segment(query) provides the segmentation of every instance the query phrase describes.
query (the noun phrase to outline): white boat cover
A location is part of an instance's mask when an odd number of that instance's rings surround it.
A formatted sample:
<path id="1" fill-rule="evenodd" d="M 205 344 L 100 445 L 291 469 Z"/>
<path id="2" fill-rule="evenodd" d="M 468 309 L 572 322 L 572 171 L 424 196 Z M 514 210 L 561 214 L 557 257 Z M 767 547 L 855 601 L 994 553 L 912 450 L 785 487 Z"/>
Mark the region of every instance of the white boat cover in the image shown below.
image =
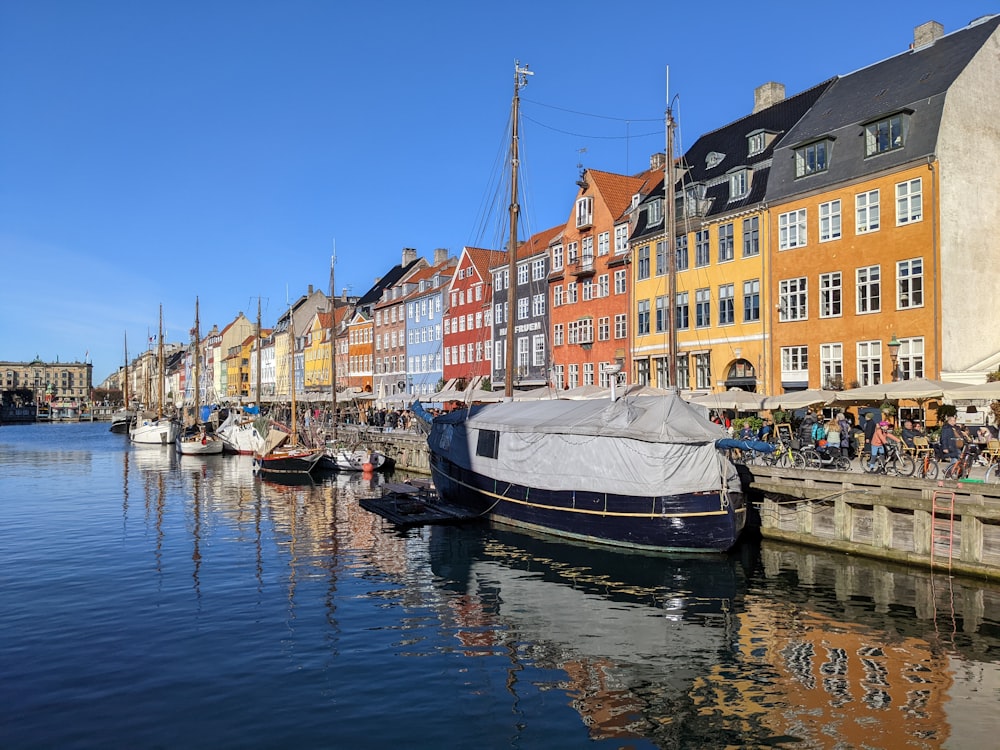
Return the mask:
<path id="1" fill-rule="evenodd" d="M 735 468 L 716 447 L 715 441 L 728 436 L 723 428 L 705 419 L 698 409 L 673 393 L 667 396 L 604 401 L 588 400 L 559 400 L 527 402 L 510 402 L 474 407 L 468 414 L 463 410 L 436 419 L 429 441 L 432 450 L 482 475 L 530 487 L 551 490 L 586 490 L 646 497 L 740 486 Z M 479 433 L 485 429 L 498 432 L 497 458 L 478 455 Z"/>

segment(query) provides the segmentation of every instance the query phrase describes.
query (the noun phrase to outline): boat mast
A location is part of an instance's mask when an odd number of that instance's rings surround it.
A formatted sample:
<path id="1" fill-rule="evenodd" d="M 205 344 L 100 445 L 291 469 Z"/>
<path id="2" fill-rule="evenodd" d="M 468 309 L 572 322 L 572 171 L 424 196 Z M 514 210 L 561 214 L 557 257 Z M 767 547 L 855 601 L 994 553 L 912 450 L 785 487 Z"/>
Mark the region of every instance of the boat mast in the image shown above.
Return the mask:
<path id="1" fill-rule="evenodd" d="M 262 361 L 261 350 L 262 346 L 261 327 L 261 300 L 258 296 L 258 305 L 256 327 L 256 383 L 256 401 L 259 410 L 261 407 L 261 369 Z"/>
<path id="2" fill-rule="evenodd" d="M 337 377 L 336 354 L 336 323 L 335 288 L 335 263 L 336 259 L 334 242 L 334 253 L 331 257 L 330 276 L 330 323 L 329 330 L 331 361 L 330 365 L 332 413 L 333 422 L 332 431 L 332 438 L 335 444 L 337 439 L 337 392 L 336 387 Z"/>
<path id="3" fill-rule="evenodd" d="M 505 377 L 505 398 L 510 399 L 513 394 L 513 379 L 515 351 L 514 326 L 516 307 L 517 233 L 517 226 L 520 208 L 518 200 L 519 148 L 519 90 L 527 85 L 527 76 L 534 74 L 526 66 L 522 67 L 515 60 L 514 91 L 512 105 L 511 176 L 511 198 L 509 210 L 510 235 L 508 249 L 508 264 L 506 326 Z"/>
<path id="4" fill-rule="evenodd" d="M 129 371 L 128 367 L 129 361 L 127 343 L 127 330 L 124 336 L 124 362 L 125 360 L 123 376 L 123 395 L 124 407 L 127 412 L 129 405 Z"/>
<path id="5" fill-rule="evenodd" d="M 295 367 L 295 344 L 294 325 L 292 309 L 290 305 L 289 310 L 289 342 L 290 360 L 289 365 L 290 369 L 289 382 L 291 394 L 291 439 L 293 448 L 297 443 L 297 411 L 296 398 Z"/>
<path id="6" fill-rule="evenodd" d="M 158 373 L 158 420 L 162 420 L 163 416 L 164 362 L 163 339 L 162 304 L 161 302 L 159 309 L 158 355 L 157 363 Z"/>
<path id="7" fill-rule="evenodd" d="M 195 378 L 195 424 L 200 423 L 200 392 L 201 388 L 200 373 L 200 332 L 199 309 L 199 301 L 196 295 L 195 340 L 194 352 Z"/>
<path id="8" fill-rule="evenodd" d="M 667 311 L 668 353 L 666 380 L 667 387 L 680 384 L 676 382 L 677 363 L 676 324 L 677 295 L 676 240 L 676 211 L 673 142 L 675 124 L 673 119 L 669 89 L 669 67 L 666 69 L 666 89 L 667 103 L 665 115 L 666 143 L 666 151 L 664 183 L 664 207 L 668 263 L 668 293 L 669 307 Z"/>

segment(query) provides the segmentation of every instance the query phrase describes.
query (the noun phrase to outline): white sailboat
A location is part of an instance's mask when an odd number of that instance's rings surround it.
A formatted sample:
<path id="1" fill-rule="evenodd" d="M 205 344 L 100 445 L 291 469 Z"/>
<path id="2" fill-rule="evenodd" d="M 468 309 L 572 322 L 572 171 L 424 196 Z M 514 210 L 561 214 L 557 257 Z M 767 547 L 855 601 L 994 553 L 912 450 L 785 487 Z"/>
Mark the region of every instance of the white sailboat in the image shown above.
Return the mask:
<path id="1" fill-rule="evenodd" d="M 147 416 L 141 418 L 137 417 L 130 431 L 130 438 L 133 442 L 141 444 L 156 444 L 165 445 L 175 443 L 180 430 L 180 424 L 170 419 L 165 419 L 163 413 L 164 382 L 165 374 L 162 304 L 160 306 L 157 362 L 158 378 L 157 413 L 155 418 Z"/>
<path id="2" fill-rule="evenodd" d="M 194 402 L 195 422 L 192 428 L 187 429 L 177 439 L 175 444 L 178 452 L 183 455 L 204 455 L 221 454 L 223 450 L 223 440 L 213 432 L 209 430 L 201 415 L 201 394 L 200 361 L 201 357 L 200 339 L 199 303 L 196 297 L 196 306 L 194 344 Z"/>
<path id="3" fill-rule="evenodd" d="M 252 455 L 264 449 L 265 437 L 268 431 L 269 420 L 260 414 L 262 361 L 261 354 L 262 339 L 261 334 L 261 305 L 259 297 L 256 324 L 256 382 L 255 395 L 257 406 L 251 407 L 231 407 L 225 419 L 216 431 L 224 443 L 224 451 L 241 455 Z"/>

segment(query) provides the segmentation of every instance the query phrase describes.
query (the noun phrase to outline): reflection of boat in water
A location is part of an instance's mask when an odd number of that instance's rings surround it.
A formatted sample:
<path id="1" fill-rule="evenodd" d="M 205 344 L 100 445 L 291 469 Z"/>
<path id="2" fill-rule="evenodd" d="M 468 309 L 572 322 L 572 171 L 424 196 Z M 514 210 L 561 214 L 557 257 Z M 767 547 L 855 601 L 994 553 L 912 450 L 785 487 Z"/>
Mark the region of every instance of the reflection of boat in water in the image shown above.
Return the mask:
<path id="1" fill-rule="evenodd" d="M 732 600 L 742 598 L 746 583 L 741 566 L 731 555 L 653 556 L 567 542 L 496 528 L 481 531 L 437 525 L 431 529 L 431 562 L 434 573 L 463 595 L 456 600 L 457 637 L 466 646 L 495 646 L 510 638 L 522 643 L 516 653 L 528 655 L 539 667 L 565 670 L 574 704 L 595 737 L 658 736 L 666 719 L 678 720 L 678 712 L 691 709 L 686 697 L 694 681 L 711 670 L 732 639 Z M 483 623 L 498 619 L 497 627 L 484 630 Z M 484 636 L 495 640 L 484 644 Z"/>

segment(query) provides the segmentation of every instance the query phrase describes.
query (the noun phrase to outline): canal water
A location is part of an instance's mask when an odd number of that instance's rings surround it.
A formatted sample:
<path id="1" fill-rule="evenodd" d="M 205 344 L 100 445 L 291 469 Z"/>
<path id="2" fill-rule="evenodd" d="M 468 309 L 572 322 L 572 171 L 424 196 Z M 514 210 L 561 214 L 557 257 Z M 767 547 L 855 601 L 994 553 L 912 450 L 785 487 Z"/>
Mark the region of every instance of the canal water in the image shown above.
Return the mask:
<path id="1" fill-rule="evenodd" d="M 259 480 L 243 457 L 177 457 L 171 447 L 134 446 L 99 423 L 0 427 L 0 748 L 24 748 L 712 748 L 995 747 L 1000 733 L 1000 591 L 989 586 L 802 548 L 746 543 L 729 556 L 659 557 L 608 551 L 479 525 L 396 530 L 357 505 L 372 486 L 356 475 L 291 486 Z"/>

